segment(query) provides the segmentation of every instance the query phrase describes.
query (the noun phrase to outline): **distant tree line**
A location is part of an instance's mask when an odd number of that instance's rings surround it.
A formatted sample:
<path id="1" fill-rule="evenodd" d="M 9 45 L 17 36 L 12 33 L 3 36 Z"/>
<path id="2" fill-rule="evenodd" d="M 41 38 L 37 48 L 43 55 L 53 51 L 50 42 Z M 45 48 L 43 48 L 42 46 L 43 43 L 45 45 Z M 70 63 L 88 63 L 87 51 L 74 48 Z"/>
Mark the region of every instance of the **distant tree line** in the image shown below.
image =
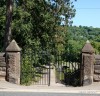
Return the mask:
<path id="1" fill-rule="evenodd" d="M 100 28 L 96 28 L 84 26 L 78 26 L 80 27 L 74 26 L 68 28 L 67 38 L 65 39 L 68 39 L 69 48 L 71 45 L 72 49 L 71 47 L 70 50 L 74 51 L 76 51 L 74 50 L 79 51 L 79 48 L 81 50 L 87 40 L 89 40 L 94 48 L 96 53 L 96 54 L 100 54 Z"/>

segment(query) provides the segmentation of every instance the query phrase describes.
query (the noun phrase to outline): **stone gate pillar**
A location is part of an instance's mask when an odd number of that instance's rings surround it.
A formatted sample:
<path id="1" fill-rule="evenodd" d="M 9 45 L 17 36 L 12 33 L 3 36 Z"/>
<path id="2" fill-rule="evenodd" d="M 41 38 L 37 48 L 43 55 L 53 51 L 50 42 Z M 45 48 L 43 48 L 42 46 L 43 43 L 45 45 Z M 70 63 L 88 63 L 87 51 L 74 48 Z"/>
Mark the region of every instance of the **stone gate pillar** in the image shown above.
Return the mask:
<path id="1" fill-rule="evenodd" d="M 81 71 L 81 83 L 83 86 L 92 84 L 93 83 L 93 79 L 94 67 L 94 50 L 89 41 L 87 40 L 86 44 L 85 45 L 82 50 L 82 58 Z"/>
<path id="2" fill-rule="evenodd" d="M 12 41 L 8 46 L 6 49 L 6 65 L 7 63 L 6 68 L 6 80 L 9 82 L 17 84 L 20 84 L 20 54 L 21 50 L 17 44 L 15 40 L 12 40 Z"/>

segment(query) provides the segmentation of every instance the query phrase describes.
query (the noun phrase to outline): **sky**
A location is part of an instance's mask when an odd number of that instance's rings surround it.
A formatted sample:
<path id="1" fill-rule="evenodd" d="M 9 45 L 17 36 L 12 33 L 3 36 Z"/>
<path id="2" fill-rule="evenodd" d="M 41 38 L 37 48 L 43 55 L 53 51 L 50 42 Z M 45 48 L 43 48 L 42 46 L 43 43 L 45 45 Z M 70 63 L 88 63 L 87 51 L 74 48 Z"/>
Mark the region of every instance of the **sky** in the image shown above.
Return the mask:
<path id="1" fill-rule="evenodd" d="M 76 26 L 83 25 L 81 26 L 86 26 L 90 27 L 91 26 L 96 28 L 96 27 L 100 28 L 100 0 L 77 0 L 77 2 L 74 2 L 74 4 L 76 11 L 76 16 L 72 19 L 73 21 L 73 27 L 75 25 Z"/>

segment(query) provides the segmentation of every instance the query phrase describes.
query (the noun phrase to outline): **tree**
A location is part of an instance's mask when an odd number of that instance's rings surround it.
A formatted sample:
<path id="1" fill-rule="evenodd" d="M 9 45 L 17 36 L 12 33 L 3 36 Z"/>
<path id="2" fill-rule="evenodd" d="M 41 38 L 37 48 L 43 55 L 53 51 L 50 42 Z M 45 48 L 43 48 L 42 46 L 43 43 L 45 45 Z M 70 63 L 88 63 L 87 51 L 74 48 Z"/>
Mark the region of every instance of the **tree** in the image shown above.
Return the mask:
<path id="1" fill-rule="evenodd" d="M 64 38 L 64 35 L 60 36 L 66 31 L 59 31 L 60 28 L 57 28 L 62 25 L 60 25 L 61 19 L 60 17 L 62 14 L 66 16 L 66 25 L 68 25 L 68 19 L 70 19 L 74 16 L 75 12 L 75 10 L 72 5 L 72 2 L 69 0 L 50 0 L 50 2 L 46 0 L 24 0 L 20 2 L 20 0 L 17 0 L 17 3 L 15 7 L 14 6 L 14 11 L 12 24 L 12 28 L 13 38 L 15 38 L 18 43 L 23 47 L 27 45 L 37 44 L 36 43 L 37 40 L 39 44 L 45 44 L 42 46 L 46 47 L 49 46 L 50 49 L 50 44 L 48 45 L 48 42 L 53 41 L 51 42 L 55 42 L 55 38 L 58 34 L 58 37 Z M 51 2 L 55 1 L 54 2 L 54 3 Z M 21 39 L 18 38 L 20 37 Z"/>
<path id="2" fill-rule="evenodd" d="M 5 0 L 1 0 L 0 3 L 0 51 L 4 50 L 3 49 L 4 41 L 4 37 L 5 27 L 6 15 L 5 17 L 6 13 L 6 4 L 5 6 L 6 2 Z"/>
<path id="3" fill-rule="evenodd" d="M 68 26 L 71 23 L 69 23 L 72 17 L 74 17 L 75 13 L 74 4 L 73 6 L 72 0 L 35 0 L 6 0 L 8 1 L 2 0 L 1 2 L 0 0 L 1 20 L 0 28 L 2 34 L 0 34 L 1 38 L 1 44 L 2 46 L 2 41 L 4 37 L 4 48 L 6 48 L 9 43 L 11 40 L 12 39 L 16 39 L 16 40 L 22 48 L 26 46 L 26 45 L 28 46 L 36 43 L 36 41 L 37 41 L 45 45 L 46 46 L 48 46 L 50 45 L 52 47 L 50 44 L 48 45 L 47 42 L 53 41 L 51 42 L 56 43 L 55 41 L 57 38 L 61 38 L 64 42 L 65 35 L 64 35 L 67 31 L 68 28 L 66 27 L 66 31 L 65 28 L 61 28 L 61 31 L 60 29 L 61 25 L 60 24 L 62 20 L 61 17 L 61 15 L 65 16 L 64 21 L 65 22 L 66 22 L 64 26 Z M 4 26 L 5 22 L 5 5 L 6 7 L 6 26 Z M 3 37 L 3 34 L 4 35 L 6 36 Z M 5 33 L 4 31 L 5 28 Z M 63 29 L 65 30 L 62 30 Z"/>
<path id="4" fill-rule="evenodd" d="M 61 27 L 60 22 L 61 24 L 62 18 L 61 20 L 61 15 L 65 16 L 64 21 L 65 22 L 66 22 L 64 26 L 67 26 L 71 23 L 69 23 L 72 17 L 74 17 L 75 13 L 74 5 L 73 4 L 72 0 L 36 0 L 13 0 L 6 0 L 8 1 L 2 0 L 4 1 L 0 1 L 1 4 L 0 5 L 1 6 L 6 4 L 6 26 L 3 26 L 1 29 L 3 33 L 4 28 L 6 29 L 5 32 L 5 36 L 4 45 L 5 49 L 11 40 L 11 38 L 16 39 L 16 40 L 22 48 L 26 46 L 28 46 L 36 43 L 37 40 L 39 44 L 40 43 L 46 45 L 44 46 L 48 46 L 50 45 L 52 47 L 49 43 L 49 45 L 46 43 L 52 41 L 53 43 L 57 43 L 54 41 L 58 39 L 64 41 L 65 35 L 64 35 L 67 31 L 68 28 L 67 27 L 65 28 Z M 13 4 L 13 2 L 14 3 L 14 7 Z M 1 20 L 5 21 L 2 19 L 1 19 Z M 3 12 L 5 13 L 4 10 Z M 4 32 L 2 35 L 3 36 Z M 13 11 L 13 15 L 12 13 Z M 12 33 L 11 31 L 12 29 Z M 62 39 L 59 39 L 60 38 Z"/>
<path id="5" fill-rule="evenodd" d="M 11 24 L 12 20 L 13 6 L 13 0 L 7 0 L 6 5 L 6 23 L 5 30 L 4 43 L 4 51 L 10 42 L 11 40 Z"/>

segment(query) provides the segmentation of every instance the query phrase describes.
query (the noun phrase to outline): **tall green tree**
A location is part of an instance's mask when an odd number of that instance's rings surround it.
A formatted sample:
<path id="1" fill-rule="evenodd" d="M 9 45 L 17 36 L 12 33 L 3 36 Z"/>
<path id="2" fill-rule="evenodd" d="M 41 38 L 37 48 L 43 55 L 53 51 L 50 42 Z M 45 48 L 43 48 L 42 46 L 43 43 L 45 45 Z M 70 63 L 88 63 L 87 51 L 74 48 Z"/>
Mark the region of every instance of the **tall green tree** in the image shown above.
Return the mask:
<path id="1" fill-rule="evenodd" d="M 61 15 L 64 15 L 66 19 L 64 19 L 66 23 L 65 25 L 66 25 L 70 24 L 68 22 L 75 14 L 75 9 L 74 9 L 71 1 L 70 0 L 49 0 L 21 0 L 23 1 L 17 0 L 17 4 L 15 4 L 16 6 L 14 8 L 14 12 L 12 26 L 13 38 L 15 38 L 19 44 L 23 47 L 26 45 L 31 45 L 37 42 L 38 40 L 38 43 L 43 44 L 45 46 L 50 46 L 46 43 L 51 41 L 54 42 L 55 40 L 55 38 L 58 34 L 58 38 L 59 37 L 64 33 L 58 30 L 61 28 L 57 28 L 60 26 L 61 20 Z M 20 38 L 22 39 L 17 39 Z M 54 1 L 54 3 L 52 2 Z M 64 37 L 60 37 L 62 38 Z"/>
<path id="2" fill-rule="evenodd" d="M 13 0 L 7 0 L 6 3 L 6 23 L 5 30 L 4 43 L 4 51 L 10 42 L 11 40 L 11 33 L 12 35 L 11 30 L 11 24 L 12 20 L 13 8 Z"/>
<path id="3" fill-rule="evenodd" d="M 45 42 L 55 41 L 56 36 L 62 38 L 63 38 L 64 35 L 63 34 L 64 31 L 61 32 L 58 27 L 60 26 L 61 21 L 64 20 L 65 23 L 65 25 L 69 25 L 70 20 L 75 14 L 75 10 L 73 5 L 72 0 L 6 0 L 2 0 L 0 3 L 1 16 L 0 16 L 2 24 L 0 26 L 2 26 L 1 28 L 2 34 L 3 32 L 2 36 L 4 35 L 4 47 L 6 48 L 10 41 L 14 38 L 18 42 L 21 47 L 23 47 L 27 45 L 31 45 L 36 43 L 37 40 L 39 44 L 40 43 L 43 44 L 46 46 L 50 46 Z M 63 19 L 61 17 L 61 15 L 65 16 L 65 18 Z M 6 15 L 5 12 L 5 8 L 6 10 Z M 6 23 L 6 26 L 3 25 Z M 2 31 L 4 31 L 5 28 L 5 32 Z M 5 19 L 6 17 L 6 21 Z M 11 31 L 12 29 L 12 33 Z"/>

